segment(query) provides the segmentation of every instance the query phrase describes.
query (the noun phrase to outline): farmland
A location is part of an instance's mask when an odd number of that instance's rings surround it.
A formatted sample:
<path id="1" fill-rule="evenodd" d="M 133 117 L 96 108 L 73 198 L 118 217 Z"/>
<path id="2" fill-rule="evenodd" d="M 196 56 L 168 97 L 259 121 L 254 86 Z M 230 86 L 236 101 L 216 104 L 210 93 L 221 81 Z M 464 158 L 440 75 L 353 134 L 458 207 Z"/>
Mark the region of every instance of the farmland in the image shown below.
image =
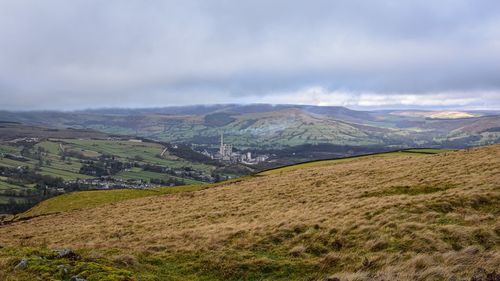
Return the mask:
<path id="1" fill-rule="evenodd" d="M 38 138 L 24 138 L 10 139 L 0 142 L 0 191 L 0 206 L 4 206 L 4 212 L 15 212 L 16 204 L 20 205 L 20 209 L 28 207 L 43 198 L 74 190 L 133 187 L 139 188 L 161 186 L 194 184 L 212 181 L 212 173 L 216 168 L 213 163 L 197 162 L 183 158 L 183 152 L 190 148 L 176 146 L 121 137 L 89 138 Z M 21 131 L 20 127 L 26 130 L 26 126 L 16 126 L 17 131 Z"/>

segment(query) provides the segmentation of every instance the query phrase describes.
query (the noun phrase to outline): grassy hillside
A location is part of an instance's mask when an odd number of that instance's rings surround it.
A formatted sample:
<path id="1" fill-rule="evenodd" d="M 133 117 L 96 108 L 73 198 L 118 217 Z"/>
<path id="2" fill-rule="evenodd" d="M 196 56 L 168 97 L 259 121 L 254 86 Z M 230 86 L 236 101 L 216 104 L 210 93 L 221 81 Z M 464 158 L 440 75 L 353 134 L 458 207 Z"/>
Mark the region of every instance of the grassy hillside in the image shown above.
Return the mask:
<path id="1" fill-rule="evenodd" d="M 442 153 L 454 151 L 449 149 L 432 149 L 430 148 L 426 149 L 412 149 L 392 152 L 382 153 L 377 153 L 350 157 L 340 158 L 341 159 L 323 160 L 311 161 L 303 163 L 290 165 L 282 167 L 270 169 L 259 173 L 258 172 L 257 176 L 262 176 L 266 175 L 279 174 L 285 172 L 307 168 L 316 167 L 339 164 L 368 158 L 379 157 L 409 156 L 411 156 Z"/>
<path id="2" fill-rule="evenodd" d="M 328 277 L 344 280 L 495 280 L 494 270 L 500 269 L 500 156 L 500 144 L 471 150 L 424 155 L 412 153 L 396 154 L 385 157 L 366 157 L 340 163 L 309 166 L 253 177 L 203 190 L 146 197 L 42 216 L 0 226 L 0 279 L 11 280 L 69 280 L 71 276 L 79 275 L 89 280 L 324 280 Z M 78 255 L 59 257 L 50 249 L 73 248 Z M 23 269 L 13 269 L 23 257 L 27 263 Z"/>
<path id="3" fill-rule="evenodd" d="M 142 189 L 127 189 L 105 190 L 84 191 L 65 194 L 43 201 L 26 212 L 11 217 L 11 220 L 25 219 L 49 214 L 65 212 L 75 210 L 93 208 L 99 206 L 123 201 L 132 199 L 176 193 L 197 191 L 218 186 L 234 183 L 247 179 L 246 177 L 236 179 L 228 180 L 221 182 L 209 184 L 197 184 L 173 187 L 166 187 Z"/>

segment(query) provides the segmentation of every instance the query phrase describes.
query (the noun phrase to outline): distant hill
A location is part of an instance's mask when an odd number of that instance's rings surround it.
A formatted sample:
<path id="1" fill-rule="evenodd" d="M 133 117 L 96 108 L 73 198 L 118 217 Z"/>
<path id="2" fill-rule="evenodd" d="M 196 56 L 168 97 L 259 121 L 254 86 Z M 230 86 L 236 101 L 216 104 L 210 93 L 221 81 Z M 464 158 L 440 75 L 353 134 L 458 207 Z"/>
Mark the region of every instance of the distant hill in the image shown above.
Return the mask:
<path id="1" fill-rule="evenodd" d="M 500 134 L 497 129 L 500 125 L 500 112 L 487 111 L 358 111 L 336 106 L 278 105 L 261 104 L 241 105 L 228 104 L 138 109 L 102 109 L 68 112 L 0 112 L 0 120 L 18 122 L 54 128 L 66 128 L 91 129 L 113 134 L 132 135 L 176 143 L 183 143 L 213 146 L 218 144 L 220 133 L 224 131 L 227 141 L 239 148 L 277 149 L 307 144 L 324 144 L 362 146 L 378 145 L 393 147 L 465 147 L 496 143 L 500 143 Z"/>
<path id="2" fill-rule="evenodd" d="M 37 138 L 41 139 L 48 138 L 89 138 L 104 139 L 112 136 L 105 133 L 90 129 L 80 129 L 66 128 L 64 129 L 48 128 L 26 125 L 18 122 L 0 121 L 0 141 L 10 140 L 18 138 Z"/>
<path id="3" fill-rule="evenodd" d="M 162 192 L 145 197 L 121 201 L 104 191 L 96 194 L 99 204 L 86 207 L 84 193 L 52 200 L 38 209 L 40 216 L 6 224 L 0 227 L 0 280 L 32 280 L 39 278 L 66 280 L 72 276 L 79 276 L 88 280 L 179 280 L 492 280 L 500 279 L 500 208 L 500 144 L 478 148 L 433 154 L 431 150 L 376 155 L 372 156 L 310 163 L 273 170 L 235 181 L 220 184 L 201 190 L 195 188 L 170 194 Z M 76 209 L 64 203 L 65 198 L 72 198 L 81 203 Z"/>

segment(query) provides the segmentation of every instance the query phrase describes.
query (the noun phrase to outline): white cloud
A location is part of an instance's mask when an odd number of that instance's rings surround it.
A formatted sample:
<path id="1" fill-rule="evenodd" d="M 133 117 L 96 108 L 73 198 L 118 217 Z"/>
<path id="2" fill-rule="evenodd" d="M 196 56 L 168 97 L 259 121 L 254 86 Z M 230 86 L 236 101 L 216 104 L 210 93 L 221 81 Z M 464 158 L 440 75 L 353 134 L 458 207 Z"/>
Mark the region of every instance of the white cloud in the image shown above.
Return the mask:
<path id="1" fill-rule="evenodd" d="M 281 0 L 206 1 L 202 0 L 168 1 L 112 0 L 107 1 L 91 0 L 24 0 L 20 1 L 0 1 L 0 109 L 27 109 L 56 108 L 67 109 L 109 106 L 159 106 L 191 103 L 252 102 L 274 101 L 355 106 L 468 106 L 480 104 L 500 108 L 500 101 L 496 97 L 500 89 L 500 3 L 496 0 L 461 0 L 423 1 L 313 0 L 309 1 Z"/>
<path id="2" fill-rule="evenodd" d="M 259 98 L 255 96 L 244 101 L 249 102 L 255 99 L 265 103 L 280 104 L 303 104 L 325 106 L 338 106 L 357 107 L 380 108 L 417 107 L 444 107 L 467 108 L 496 109 L 500 103 L 500 91 L 478 91 L 456 92 L 457 91 L 419 94 L 393 93 L 389 94 L 364 92 L 342 91 L 329 91 L 321 87 L 317 86 L 303 89 L 299 91 L 273 94 Z"/>

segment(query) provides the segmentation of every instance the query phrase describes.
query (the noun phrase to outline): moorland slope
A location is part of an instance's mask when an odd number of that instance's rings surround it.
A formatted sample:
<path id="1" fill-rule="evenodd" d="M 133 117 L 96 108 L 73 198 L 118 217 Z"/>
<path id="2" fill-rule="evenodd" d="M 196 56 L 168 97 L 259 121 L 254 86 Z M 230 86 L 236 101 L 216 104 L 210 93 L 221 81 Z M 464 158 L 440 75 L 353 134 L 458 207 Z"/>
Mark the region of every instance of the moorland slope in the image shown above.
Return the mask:
<path id="1" fill-rule="evenodd" d="M 500 269 L 500 144 L 480 148 L 422 156 L 402 154 L 386 157 L 359 158 L 352 161 L 309 166 L 259 175 L 240 181 L 202 190 L 135 199 L 90 208 L 50 214 L 0 226 L 0 280 L 18 280 L 39 277 L 43 280 L 67 280 L 76 274 L 91 280 L 324 280 L 335 277 L 344 280 L 487 280 L 500 277 L 493 271 Z M 54 248 L 72 248 L 77 255 L 63 256 L 54 254 Z M 26 264 L 14 269 L 24 256 Z"/>

